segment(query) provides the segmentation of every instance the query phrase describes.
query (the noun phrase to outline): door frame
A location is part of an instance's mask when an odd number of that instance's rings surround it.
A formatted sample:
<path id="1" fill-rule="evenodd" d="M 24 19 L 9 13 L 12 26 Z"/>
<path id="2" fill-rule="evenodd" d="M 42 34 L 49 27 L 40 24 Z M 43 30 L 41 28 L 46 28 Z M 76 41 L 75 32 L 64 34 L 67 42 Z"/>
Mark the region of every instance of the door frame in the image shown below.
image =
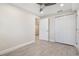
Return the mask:
<path id="1" fill-rule="evenodd" d="M 48 41 L 50 41 L 50 18 L 48 18 Z"/>
<path id="2" fill-rule="evenodd" d="M 39 29 L 40 17 L 36 17 L 35 20 L 35 42 L 38 42 L 39 40 Z"/>

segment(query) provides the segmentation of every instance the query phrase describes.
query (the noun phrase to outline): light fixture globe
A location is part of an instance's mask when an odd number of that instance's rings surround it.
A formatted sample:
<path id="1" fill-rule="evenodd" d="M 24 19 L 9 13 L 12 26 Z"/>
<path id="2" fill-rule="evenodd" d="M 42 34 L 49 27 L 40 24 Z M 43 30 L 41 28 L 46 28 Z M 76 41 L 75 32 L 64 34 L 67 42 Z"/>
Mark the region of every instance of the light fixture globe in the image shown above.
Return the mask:
<path id="1" fill-rule="evenodd" d="M 65 5 L 63 3 L 59 5 L 62 7 Z"/>

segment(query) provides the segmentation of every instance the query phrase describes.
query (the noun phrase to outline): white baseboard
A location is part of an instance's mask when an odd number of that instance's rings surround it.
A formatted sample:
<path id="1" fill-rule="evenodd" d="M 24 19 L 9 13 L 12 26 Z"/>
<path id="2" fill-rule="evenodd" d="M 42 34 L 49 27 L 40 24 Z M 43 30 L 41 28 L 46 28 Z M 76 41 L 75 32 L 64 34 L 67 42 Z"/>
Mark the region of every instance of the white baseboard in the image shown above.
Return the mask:
<path id="1" fill-rule="evenodd" d="M 49 41 L 51 42 L 55 42 L 55 40 L 50 39 Z"/>
<path id="2" fill-rule="evenodd" d="M 25 43 L 18 45 L 14 47 L 13 47 L 0 51 L 0 55 L 2 55 L 10 52 L 22 47 L 30 44 L 36 41 L 33 41 L 35 40 Z"/>

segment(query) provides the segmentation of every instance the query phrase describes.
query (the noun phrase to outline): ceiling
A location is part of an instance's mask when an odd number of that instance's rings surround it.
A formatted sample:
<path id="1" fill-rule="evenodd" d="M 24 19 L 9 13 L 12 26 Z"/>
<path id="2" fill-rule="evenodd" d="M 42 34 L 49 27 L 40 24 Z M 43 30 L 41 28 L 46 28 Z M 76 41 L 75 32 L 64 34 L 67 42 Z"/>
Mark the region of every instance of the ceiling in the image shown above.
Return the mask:
<path id="1" fill-rule="evenodd" d="M 27 11 L 35 15 L 42 17 L 46 17 L 57 13 L 63 11 L 63 12 L 69 10 L 78 10 L 79 8 L 79 3 L 64 3 L 63 2 L 64 6 L 59 6 L 62 4 L 60 3 L 20 3 L 16 4 L 18 3 L 14 3 L 12 4 L 8 4 L 14 6 L 24 11 Z M 40 9 L 43 8 L 43 13 L 40 13 Z M 39 7 L 44 4 L 46 6 Z"/>

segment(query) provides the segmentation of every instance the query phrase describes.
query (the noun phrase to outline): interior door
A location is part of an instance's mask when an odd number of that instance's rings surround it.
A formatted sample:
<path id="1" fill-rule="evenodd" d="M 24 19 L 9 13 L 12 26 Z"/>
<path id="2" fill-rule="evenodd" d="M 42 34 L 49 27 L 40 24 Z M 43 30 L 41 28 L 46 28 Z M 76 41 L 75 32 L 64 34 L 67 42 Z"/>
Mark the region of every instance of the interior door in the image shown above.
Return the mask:
<path id="1" fill-rule="evenodd" d="M 75 20 L 75 15 L 69 15 L 67 16 L 59 17 L 55 19 L 55 38 L 56 42 L 64 43 L 72 45 L 75 45 L 75 33 L 76 29 Z"/>
<path id="2" fill-rule="evenodd" d="M 40 40 L 48 40 L 48 18 L 44 18 L 46 19 L 41 19 L 40 22 L 40 28 L 39 26 L 40 32 L 39 30 L 40 34 L 39 36 Z"/>

